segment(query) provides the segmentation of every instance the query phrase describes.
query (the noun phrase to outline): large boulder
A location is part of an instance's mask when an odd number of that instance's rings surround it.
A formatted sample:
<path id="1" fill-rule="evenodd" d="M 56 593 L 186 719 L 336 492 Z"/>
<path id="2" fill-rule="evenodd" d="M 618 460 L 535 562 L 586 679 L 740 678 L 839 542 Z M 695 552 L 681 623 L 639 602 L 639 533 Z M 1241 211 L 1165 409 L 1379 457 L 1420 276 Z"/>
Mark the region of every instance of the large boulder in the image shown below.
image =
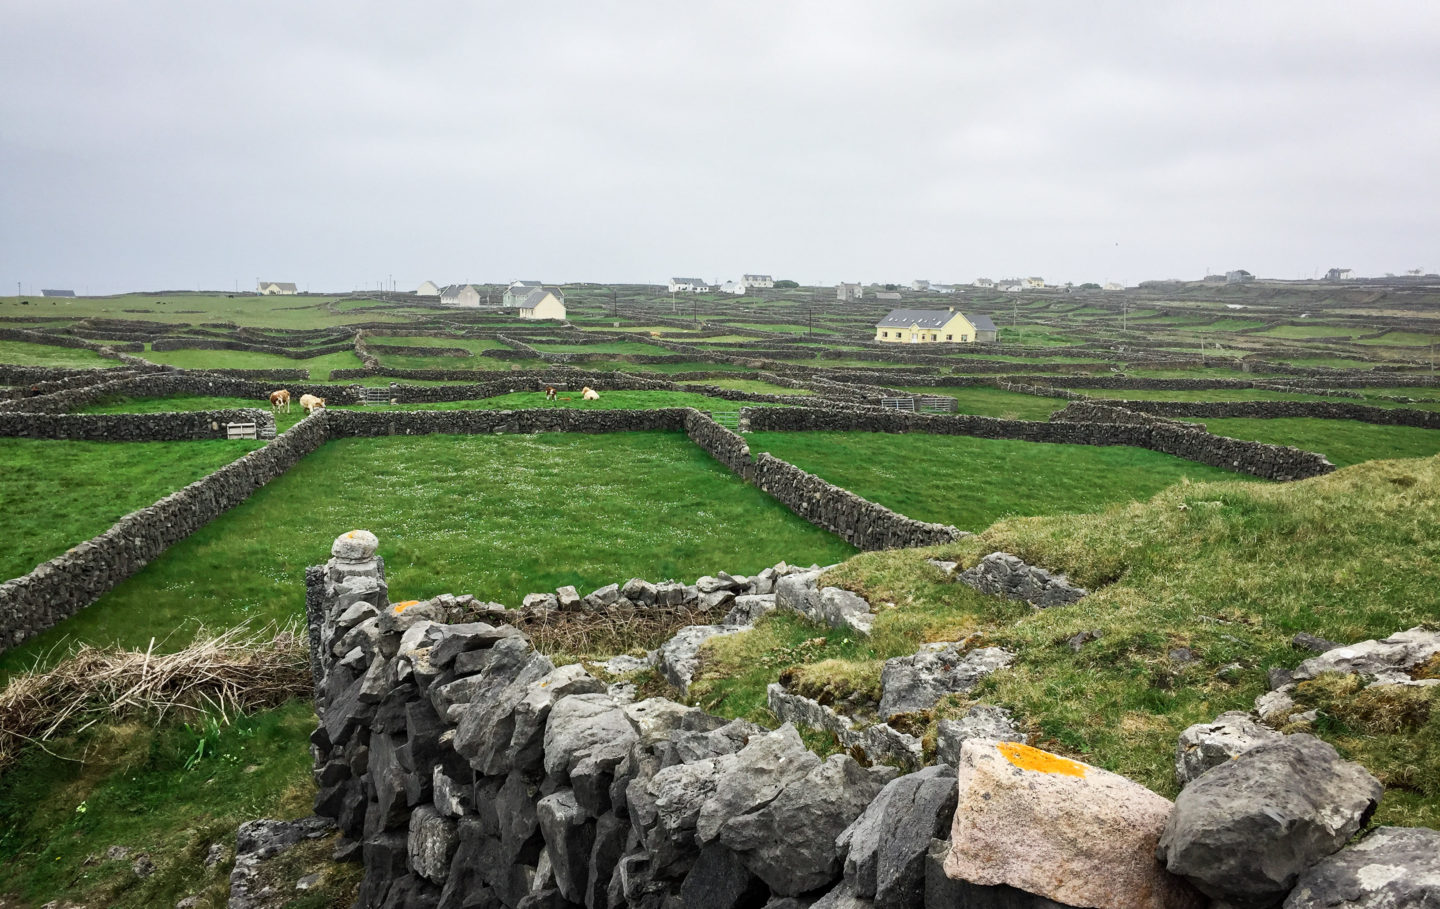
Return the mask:
<path id="1" fill-rule="evenodd" d="M 1177 744 L 1175 767 L 1176 781 L 1183 787 L 1211 768 L 1225 763 L 1257 746 L 1279 740 L 1283 735 L 1258 723 L 1244 712 L 1232 711 L 1221 714 L 1213 723 L 1195 724 L 1182 731 Z"/>
<path id="2" fill-rule="evenodd" d="M 943 868 L 948 877 L 986 886 L 1009 886 L 1068 905 L 1115 909 L 1196 909 L 1204 903 L 1192 887 L 1160 866 L 1154 851 L 1172 807 L 1170 801 L 1121 776 L 1017 743 L 993 743 L 971 738 L 962 746 L 958 774 L 958 803 L 951 832 L 951 849 Z"/>
<path id="3" fill-rule="evenodd" d="M 1361 840 L 1312 866 L 1302 874 L 1284 904 L 1285 909 L 1425 909 L 1440 905 L 1440 831 L 1427 828 L 1379 827 Z"/>
<path id="4" fill-rule="evenodd" d="M 931 709 L 944 695 L 967 692 L 987 675 L 1010 664 L 1014 655 L 998 647 L 981 648 L 962 654 L 957 643 L 928 645 L 913 655 L 886 660 L 882 670 L 880 715 L 885 721 L 899 714 Z"/>
<path id="5" fill-rule="evenodd" d="M 1307 867 L 1340 849 L 1370 816 L 1381 798 L 1382 785 L 1359 765 L 1343 761 L 1332 746 L 1307 734 L 1296 734 L 1254 748 L 1196 778 L 1181 792 L 1158 845 L 1157 854 L 1172 873 L 1183 875 L 1210 896 L 1245 908 L 1278 904 Z"/>

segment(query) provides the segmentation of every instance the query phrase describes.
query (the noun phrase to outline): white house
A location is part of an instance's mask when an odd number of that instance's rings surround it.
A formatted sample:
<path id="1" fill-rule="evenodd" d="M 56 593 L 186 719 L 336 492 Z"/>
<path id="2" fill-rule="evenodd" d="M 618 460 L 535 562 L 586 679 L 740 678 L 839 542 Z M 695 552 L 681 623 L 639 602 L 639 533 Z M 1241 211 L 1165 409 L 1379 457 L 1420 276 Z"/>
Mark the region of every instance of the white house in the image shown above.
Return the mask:
<path id="1" fill-rule="evenodd" d="M 837 286 L 837 300 L 842 301 L 858 301 L 862 298 L 863 292 L 863 286 L 858 283 L 842 283 Z"/>
<path id="2" fill-rule="evenodd" d="M 672 277 L 668 286 L 669 292 L 673 293 L 680 292 L 708 292 L 714 289 L 713 285 L 700 278 Z"/>
<path id="3" fill-rule="evenodd" d="M 522 319 L 547 320 L 565 320 L 567 316 L 562 293 L 556 288 L 539 287 L 530 289 L 518 303 L 518 316 Z"/>
<path id="4" fill-rule="evenodd" d="M 742 276 L 741 284 L 746 288 L 762 288 L 760 289 L 774 288 L 775 285 L 773 277 L 769 275 L 755 275 L 747 274 Z"/>
<path id="5" fill-rule="evenodd" d="M 731 281 L 727 281 L 719 286 L 720 292 L 738 295 L 744 295 L 747 291 L 747 285 L 741 282 Z"/>
<path id="6" fill-rule="evenodd" d="M 925 291 L 930 289 L 930 281 L 923 279 L 917 279 L 910 282 L 910 287 L 911 291 Z"/>
<path id="7" fill-rule="evenodd" d="M 1106 291 L 1124 291 L 1124 285 L 1116 282 L 1107 282 L 1103 288 Z"/>
<path id="8" fill-rule="evenodd" d="M 996 285 L 993 280 L 983 277 L 979 277 L 972 282 L 972 286 L 979 288 L 992 288 Z"/>
<path id="9" fill-rule="evenodd" d="M 532 290 L 542 287 L 541 281 L 514 281 L 507 288 L 502 298 L 502 306 L 507 307 L 518 307 Z"/>
<path id="10" fill-rule="evenodd" d="M 260 282 L 257 289 L 261 295 L 294 295 L 298 293 L 297 288 L 295 283 L 287 282 Z"/>
<path id="11" fill-rule="evenodd" d="M 481 304 L 481 295 L 477 288 L 470 284 L 448 285 L 440 291 L 440 303 L 443 305 L 470 308 L 478 308 Z"/>
<path id="12" fill-rule="evenodd" d="M 1044 279 L 1041 277 L 1032 276 L 1024 279 L 1023 286 L 1031 289 L 1044 288 L 1046 285 Z"/>
<path id="13" fill-rule="evenodd" d="M 1351 280 L 1353 275 L 1352 269 L 1344 268 L 1332 268 L 1327 271 L 1326 276 L 1326 281 L 1340 281 Z"/>
<path id="14" fill-rule="evenodd" d="M 440 287 L 432 281 L 426 280 L 419 286 L 415 292 L 416 296 L 427 296 L 436 297 L 440 296 Z"/>

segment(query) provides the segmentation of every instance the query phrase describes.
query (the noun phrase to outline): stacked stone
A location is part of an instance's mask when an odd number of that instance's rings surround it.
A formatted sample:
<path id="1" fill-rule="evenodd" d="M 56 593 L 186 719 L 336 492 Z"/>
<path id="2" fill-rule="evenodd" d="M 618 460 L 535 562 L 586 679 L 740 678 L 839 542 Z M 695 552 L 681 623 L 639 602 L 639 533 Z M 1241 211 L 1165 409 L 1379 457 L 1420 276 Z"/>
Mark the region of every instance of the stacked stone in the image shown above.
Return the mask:
<path id="1" fill-rule="evenodd" d="M 611 690 L 577 664 L 556 668 L 513 627 L 483 623 L 444 625 L 434 602 L 391 604 L 372 536 L 357 531 L 337 539 L 332 561 L 307 573 L 309 618 L 319 647 L 316 810 L 359 846 L 366 869 L 358 904 L 368 906 L 736 906 L 826 892 L 842 880 L 850 842 L 843 835 L 897 773 L 889 768 L 864 769 L 849 756 L 816 757 L 789 724 L 772 733 L 745 721 L 726 721 L 660 697 L 635 702 L 623 689 Z"/>
<path id="2" fill-rule="evenodd" d="M 1230 401 L 1212 402 L 1121 400 L 1104 403 L 1138 412 L 1173 417 L 1219 418 L 1310 418 L 1351 420 L 1381 425 L 1399 425 L 1433 429 L 1440 428 L 1440 412 L 1407 408 L 1386 408 L 1326 401 Z"/>
<path id="3" fill-rule="evenodd" d="M 688 409 L 674 408 L 643 410 L 582 410 L 571 408 L 534 408 L 513 411 L 477 410 L 409 411 L 388 409 L 383 411 L 334 411 L 329 414 L 331 435 L 335 438 L 395 435 L 520 433 L 563 432 L 599 433 L 641 431 L 683 431 Z"/>
<path id="4" fill-rule="evenodd" d="M 325 412 L 306 418 L 277 439 L 143 509 L 128 514 L 103 533 L 46 562 L 24 576 L 0 584 L 0 653 L 69 617 L 136 572 L 168 548 L 230 508 L 246 500 L 256 489 L 278 476 L 326 441 Z"/>
<path id="5" fill-rule="evenodd" d="M 927 433 L 1025 441 L 1105 446 L 1124 445 L 1140 447 L 1203 463 L 1282 481 L 1306 478 L 1334 471 L 1334 466 L 1322 455 L 1288 447 L 1216 436 L 1196 427 L 1153 423 L 1137 424 L 1020 421 L 968 415 L 924 415 L 853 406 L 835 406 L 824 408 L 744 408 L 741 415 L 754 431 L 858 431 L 900 433 Z"/>
<path id="6" fill-rule="evenodd" d="M 39 413 L 61 413 L 71 411 L 113 397 L 163 397 L 187 395 L 236 397 L 267 401 L 270 393 L 278 387 L 273 383 L 197 372 L 166 371 L 108 381 L 40 396 L 0 402 L 0 411 Z M 362 395 L 361 386 L 338 387 L 333 385 L 292 383 L 285 385 L 296 402 L 302 394 L 313 394 L 333 404 L 360 402 Z"/>
<path id="7" fill-rule="evenodd" d="M 468 348 L 454 347 L 428 347 L 404 345 L 378 344 L 367 345 L 367 349 L 383 355 L 416 356 L 430 356 L 460 358 L 472 357 L 473 353 Z"/>
<path id="8" fill-rule="evenodd" d="M 352 342 L 348 341 L 341 343 L 300 348 L 294 348 L 273 344 L 257 343 L 234 340 L 187 338 L 161 338 L 153 341 L 151 349 L 155 351 L 166 351 L 188 349 L 211 350 L 227 350 L 265 353 L 295 359 L 307 359 L 352 350 Z"/>
<path id="9" fill-rule="evenodd" d="M 0 437 L 17 437 L 43 439 L 105 441 L 182 441 L 225 438 L 227 423 L 256 423 L 258 428 L 275 430 L 275 416 L 270 410 L 242 409 L 163 413 L 121 414 L 68 414 L 9 412 L 0 411 Z"/>

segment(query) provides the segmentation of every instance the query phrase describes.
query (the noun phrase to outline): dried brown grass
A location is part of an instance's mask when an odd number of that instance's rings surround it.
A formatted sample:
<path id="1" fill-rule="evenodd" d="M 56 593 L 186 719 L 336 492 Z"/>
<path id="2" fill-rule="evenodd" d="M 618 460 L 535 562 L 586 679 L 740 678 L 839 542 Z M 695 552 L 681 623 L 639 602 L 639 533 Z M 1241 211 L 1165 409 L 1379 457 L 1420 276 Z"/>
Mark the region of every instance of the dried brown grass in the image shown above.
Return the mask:
<path id="1" fill-rule="evenodd" d="M 0 694 L 0 770 L 10 763 L 26 743 L 42 743 L 58 735 L 77 733 L 98 722 L 145 716 L 157 721 L 175 710 L 218 714 L 223 721 L 232 714 L 253 712 L 313 691 L 305 639 L 292 626 L 257 630 L 241 626 L 210 637 L 203 633 L 192 645 L 178 652 L 154 654 L 153 643 L 145 652 L 80 646 L 52 669 L 15 676 Z"/>
<path id="2" fill-rule="evenodd" d="M 684 626 L 716 623 L 728 611 L 729 605 L 708 610 L 687 606 L 659 607 L 608 607 L 602 611 L 552 611 L 530 614 L 516 614 L 506 619 L 530 637 L 537 650 L 551 656 L 571 656 L 579 658 L 603 657 L 657 648 Z"/>

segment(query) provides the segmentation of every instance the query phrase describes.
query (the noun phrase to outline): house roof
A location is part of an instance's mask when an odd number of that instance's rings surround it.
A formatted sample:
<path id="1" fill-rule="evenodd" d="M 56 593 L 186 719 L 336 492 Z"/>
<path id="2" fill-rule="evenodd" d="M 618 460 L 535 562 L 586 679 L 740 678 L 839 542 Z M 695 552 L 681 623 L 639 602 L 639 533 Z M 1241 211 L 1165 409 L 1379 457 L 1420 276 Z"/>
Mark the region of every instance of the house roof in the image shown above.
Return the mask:
<path id="1" fill-rule="evenodd" d="M 42 289 L 40 295 L 50 297 L 74 297 L 76 293 L 72 290 L 64 289 Z"/>
<path id="2" fill-rule="evenodd" d="M 964 315 L 978 331 L 995 331 L 996 327 L 988 316 L 980 315 L 972 316 L 952 310 L 921 310 L 897 309 L 890 312 L 878 323 L 878 327 L 907 327 L 914 325 L 924 328 L 941 328 L 957 315 Z"/>
<path id="3" fill-rule="evenodd" d="M 748 274 L 742 276 L 742 280 L 747 282 L 752 281 L 758 281 L 762 280 L 767 281 L 772 280 L 770 275 Z"/>
<path id="4" fill-rule="evenodd" d="M 990 317 L 986 315 L 972 315 L 967 317 L 977 331 L 998 331 L 997 327 Z"/>
<path id="5" fill-rule="evenodd" d="M 455 296 L 462 292 L 467 288 L 474 290 L 478 293 L 478 289 L 469 284 L 459 284 L 457 285 L 447 285 L 441 289 L 441 296 Z"/>
<path id="6" fill-rule="evenodd" d="M 283 290 L 296 290 L 296 284 L 292 282 L 262 282 L 261 287 L 275 286 Z"/>
<path id="7" fill-rule="evenodd" d="M 672 277 L 671 283 L 678 284 L 704 285 L 709 287 L 709 282 L 699 278 L 679 277 Z"/>
<path id="8" fill-rule="evenodd" d="M 510 288 L 521 287 L 540 287 L 542 282 L 536 281 L 530 281 L 518 280 L 513 282 L 509 286 Z"/>
<path id="9" fill-rule="evenodd" d="M 548 288 L 539 287 L 530 290 L 517 304 L 520 309 L 532 309 L 539 305 L 547 296 L 555 295 L 557 301 L 563 305 L 563 300 L 552 289 Z"/>

